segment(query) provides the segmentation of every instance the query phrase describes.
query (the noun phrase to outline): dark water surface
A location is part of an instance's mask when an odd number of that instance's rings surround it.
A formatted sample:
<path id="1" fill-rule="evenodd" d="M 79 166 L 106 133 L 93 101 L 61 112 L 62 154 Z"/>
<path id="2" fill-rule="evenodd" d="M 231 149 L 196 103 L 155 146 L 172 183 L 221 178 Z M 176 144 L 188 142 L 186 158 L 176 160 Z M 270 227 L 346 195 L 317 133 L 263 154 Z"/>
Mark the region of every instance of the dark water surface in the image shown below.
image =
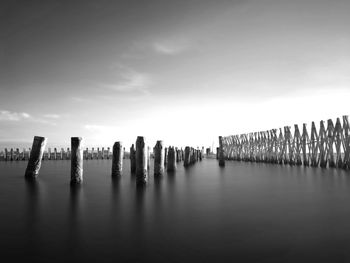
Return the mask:
<path id="1" fill-rule="evenodd" d="M 144 189 L 136 189 L 135 178 L 130 176 L 129 160 L 124 160 L 124 176 L 119 180 L 111 180 L 111 160 L 84 161 L 84 183 L 82 188 L 72 189 L 69 185 L 70 161 L 44 161 L 37 183 L 29 183 L 24 180 L 25 162 L 0 162 L 0 246 L 1 258 L 8 257 L 13 260 L 4 262 L 148 262 L 350 262 L 350 173 L 343 170 L 281 166 L 276 165 L 227 162 L 225 168 L 220 169 L 216 161 L 208 159 L 185 170 L 181 164 L 175 174 L 168 174 L 159 180 L 154 180 L 152 167 L 148 186 Z"/>

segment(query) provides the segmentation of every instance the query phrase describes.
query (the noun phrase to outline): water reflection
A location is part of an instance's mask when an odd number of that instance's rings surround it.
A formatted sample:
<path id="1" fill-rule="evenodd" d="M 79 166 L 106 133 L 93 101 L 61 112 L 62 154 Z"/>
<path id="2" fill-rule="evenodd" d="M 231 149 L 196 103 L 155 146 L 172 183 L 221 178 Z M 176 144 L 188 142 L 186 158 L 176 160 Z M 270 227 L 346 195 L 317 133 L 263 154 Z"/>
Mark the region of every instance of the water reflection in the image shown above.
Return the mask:
<path id="1" fill-rule="evenodd" d="M 41 223 L 40 212 L 40 195 L 39 182 L 34 179 L 25 179 L 26 195 L 26 223 L 25 227 L 27 232 L 25 242 L 25 247 L 33 247 L 29 252 L 28 250 L 29 256 L 35 257 L 39 252 L 39 248 L 36 244 L 40 243 L 40 227 Z"/>

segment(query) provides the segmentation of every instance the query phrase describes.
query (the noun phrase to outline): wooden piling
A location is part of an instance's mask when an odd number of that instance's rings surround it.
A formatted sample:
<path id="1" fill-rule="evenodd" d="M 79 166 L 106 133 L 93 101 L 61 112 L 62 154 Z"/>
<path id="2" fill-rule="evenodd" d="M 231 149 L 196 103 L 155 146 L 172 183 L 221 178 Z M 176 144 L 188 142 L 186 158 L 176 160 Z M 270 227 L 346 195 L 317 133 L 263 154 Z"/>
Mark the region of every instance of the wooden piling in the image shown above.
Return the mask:
<path id="1" fill-rule="evenodd" d="M 123 157 L 123 152 L 122 143 L 118 141 L 114 143 L 113 148 L 112 167 L 112 176 L 120 176 L 122 175 Z"/>
<path id="2" fill-rule="evenodd" d="M 80 137 L 71 137 L 71 182 L 70 180 L 71 185 L 81 184 L 83 181 L 83 155 L 82 138 Z"/>
<path id="3" fill-rule="evenodd" d="M 157 176 L 162 176 L 164 173 L 164 163 L 165 153 L 163 145 L 163 141 L 159 140 L 158 140 L 154 148 L 154 175 Z"/>
<path id="4" fill-rule="evenodd" d="M 187 167 L 190 165 L 190 147 L 188 146 L 185 147 L 184 156 L 184 166 Z"/>
<path id="5" fill-rule="evenodd" d="M 130 166 L 131 172 L 132 174 L 136 173 L 136 151 L 133 143 L 132 146 L 130 148 Z"/>
<path id="6" fill-rule="evenodd" d="M 136 142 L 136 181 L 137 185 L 143 185 L 147 183 L 147 149 L 145 144 L 144 137 L 140 136 L 138 136 Z"/>
<path id="7" fill-rule="evenodd" d="M 25 173 L 25 178 L 29 179 L 33 179 L 37 177 L 38 176 L 41 165 L 42 158 L 47 141 L 47 138 L 38 136 L 35 136 L 33 141 L 32 148 L 29 159 L 27 167 Z"/>
<path id="8" fill-rule="evenodd" d="M 171 147 L 168 148 L 168 153 L 167 170 L 168 172 L 172 172 L 176 171 L 177 167 L 176 162 L 176 152 L 174 148 L 174 147 L 169 146 Z"/>
<path id="9" fill-rule="evenodd" d="M 218 155 L 219 161 L 219 166 L 223 167 L 224 165 L 225 167 L 225 159 L 224 159 L 225 157 L 223 147 L 223 143 L 222 136 L 219 136 L 219 157 Z"/>

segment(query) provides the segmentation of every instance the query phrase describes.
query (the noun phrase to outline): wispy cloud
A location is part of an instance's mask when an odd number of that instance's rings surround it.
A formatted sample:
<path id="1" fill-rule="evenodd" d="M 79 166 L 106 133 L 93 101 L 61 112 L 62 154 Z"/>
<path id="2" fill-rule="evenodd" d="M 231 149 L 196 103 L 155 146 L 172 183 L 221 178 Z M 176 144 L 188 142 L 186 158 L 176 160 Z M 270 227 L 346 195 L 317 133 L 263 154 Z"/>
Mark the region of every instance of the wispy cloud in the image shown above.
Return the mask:
<path id="1" fill-rule="evenodd" d="M 57 114 L 46 114 L 44 115 L 43 116 L 43 117 L 51 119 L 59 119 L 61 116 Z"/>
<path id="2" fill-rule="evenodd" d="M 162 40 L 160 41 L 156 41 L 152 43 L 152 47 L 155 52 L 164 55 L 176 55 L 182 53 L 186 51 L 190 48 L 190 44 L 188 41 L 184 40 Z"/>
<path id="3" fill-rule="evenodd" d="M 147 95 L 150 93 L 150 88 L 153 82 L 152 78 L 149 74 L 138 72 L 130 68 L 126 67 L 119 66 L 117 70 L 118 79 L 114 83 L 110 83 L 104 82 L 98 83 L 98 86 L 104 88 L 116 91 L 122 93 L 133 93 L 138 92 Z"/>
<path id="4" fill-rule="evenodd" d="M 3 121 L 19 121 L 32 118 L 31 117 L 30 114 L 29 114 L 25 112 L 15 112 L 4 110 L 0 110 L 0 120 Z"/>
<path id="5" fill-rule="evenodd" d="M 28 113 L 24 112 L 17 112 L 5 110 L 0 110 L 0 121 L 20 122 L 23 121 L 33 122 L 47 124 L 52 125 L 56 125 L 56 123 L 44 119 L 38 118 L 33 116 Z"/>
<path id="6" fill-rule="evenodd" d="M 83 126 L 85 127 L 84 128 L 89 131 L 95 132 L 96 131 L 102 131 L 108 128 L 107 126 L 99 125 L 91 124 L 87 124 Z"/>

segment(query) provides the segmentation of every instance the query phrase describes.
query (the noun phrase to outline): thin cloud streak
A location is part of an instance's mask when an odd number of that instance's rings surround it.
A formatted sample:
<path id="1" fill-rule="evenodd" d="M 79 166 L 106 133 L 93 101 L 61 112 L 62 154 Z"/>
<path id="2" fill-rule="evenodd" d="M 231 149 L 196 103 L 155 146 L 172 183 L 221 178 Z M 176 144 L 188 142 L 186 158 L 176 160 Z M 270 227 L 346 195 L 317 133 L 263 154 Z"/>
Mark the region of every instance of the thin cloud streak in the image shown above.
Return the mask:
<path id="1" fill-rule="evenodd" d="M 153 81 L 150 75 L 145 73 L 141 73 L 133 70 L 129 68 L 125 68 L 121 70 L 124 72 L 119 73 L 119 80 L 115 83 L 107 83 L 103 82 L 96 84 L 100 87 L 105 89 L 109 89 L 120 93 L 125 93 L 138 92 L 142 94 L 146 94 L 146 95 L 150 94 L 150 88 L 153 83 Z"/>
<path id="2" fill-rule="evenodd" d="M 5 110 L 0 110 L 0 121 L 20 122 L 24 122 L 23 121 L 38 123 L 47 124 L 55 126 L 58 125 L 55 123 L 44 119 L 38 118 L 33 116 L 28 113 L 24 112 L 17 112 Z"/>
<path id="3" fill-rule="evenodd" d="M 155 52 L 164 55 L 176 55 L 182 53 L 186 51 L 190 48 L 189 42 L 181 40 L 183 41 L 157 41 L 152 44 L 152 47 Z"/>

